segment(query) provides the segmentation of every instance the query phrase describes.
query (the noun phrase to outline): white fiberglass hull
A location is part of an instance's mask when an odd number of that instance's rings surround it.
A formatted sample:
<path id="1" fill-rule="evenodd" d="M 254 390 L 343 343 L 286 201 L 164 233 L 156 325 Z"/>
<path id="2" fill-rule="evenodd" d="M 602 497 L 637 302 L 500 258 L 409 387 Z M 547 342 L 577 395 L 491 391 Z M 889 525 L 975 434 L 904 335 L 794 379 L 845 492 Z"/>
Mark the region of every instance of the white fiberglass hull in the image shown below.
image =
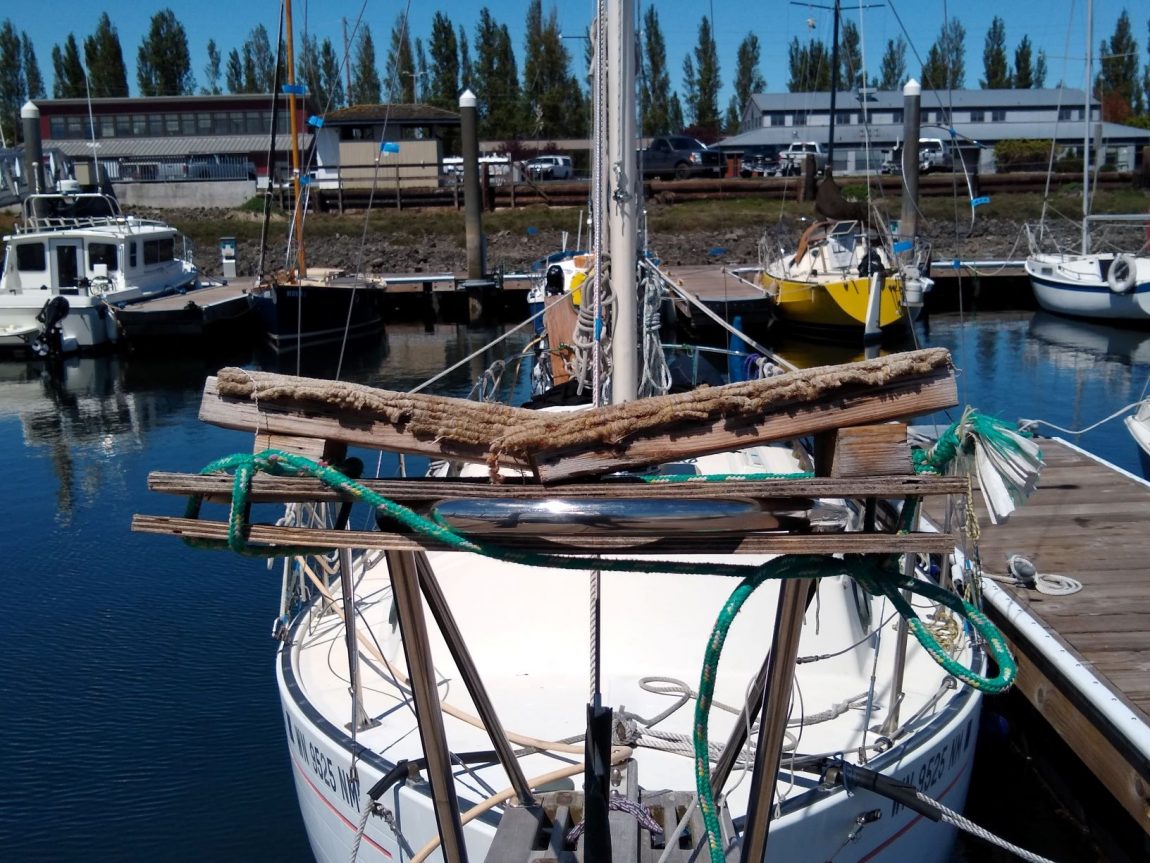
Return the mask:
<path id="1" fill-rule="evenodd" d="M 60 352 L 64 354 L 93 350 L 116 343 L 119 339 L 119 330 L 113 314 L 102 299 L 94 296 L 72 295 L 64 297 L 68 303 L 68 312 L 61 322 L 61 337 Z M 0 348 L 19 349 L 28 347 L 41 333 L 42 325 L 37 319 L 46 302 L 56 295 L 45 292 L 0 295 Z"/>
<path id="2" fill-rule="evenodd" d="M 1078 255 L 1036 254 L 1026 260 L 1026 269 L 1038 303 L 1044 310 L 1077 317 L 1150 322 L 1150 256 L 1126 256 L 1133 264 L 1133 282 L 1121 292 L 1114 290 L 1106 277 L 1117 256 L 1113 254 Z"/>
<path id="3" fill-rule="evenodd" d="M 361 650 L 365 710 L 379 724 L 356 733 L 357 779 L 353 781 L 344 628 L 336 615 L 313 604 L 298 617 L 278 657 L 277 677 L 300 807 L 316 859 L 323 863 L 349 860 L 367 802 L 365 794 L 398 759 L 421 757 L 420 741 L 409 700 L 393 679 L 407 673 L 398 632 L 390 621 L 391 599 L 388 576 L 381 565 L 356 578 L 360 629 L 378 649 L 379 658 Z M 556 741 L 581 734 L 587 693 L 587 594 L 585 574 L 500 564 L 458 553 L 430 554 L 431 562 L 507 732 Z M 603 695 L 606 703 L 649 718 L 674 705 L 675 698 L 641 687 L 641 676 L 674 678 L 696 688 L 709 630 L 735 582 L 717 577 L 603 573 Z M 800 656 L 822 656 L 859 642 L 837 658 L 800 665 L 793 721 L 805 715 L 812 723 L 790 729 L 802 754 L 843 752 L 852 761 L 860 743 L 874 744 L 890 705 L 896 634 L 888 605 L 872 602 L 873 625 L 880 638 L 867 638 L 850 581 L 836 576 L 824 579 L 804 625 Z M 785 755 L 777 791 L 783 814 L 771 823 L 770 859 L 858 861 L 947 861 L 954 831 L 872 793 L 816 790 L 812 773 L 788 774 Z M 872 752 L 867 767 L 912 784 L 956 811 L 962 810 L 970 778 L 981 695 L 964 687 L 946 688 L 947 677 L 911 640 L 900 722 L 922 712 L 887 752 Z M 748 601 L 728 636 L 716 688 L 716 702 L 741 705 L 748 681 L 761 664 L 773 623 L 778 588 L 767 584 Z M 382 801 L 393 814 L 411 854 L 437 834 L 428 785 L 411 782 L 388 790 Z M 694 790 L 692 758 L 640 746 L 634 751 L 641 788 Z M 462 811 L 510 783 L 500 766 L 480 766 L 471 773 L 458 770 L 456 789 Z M 458 711 L 474 711 L 459 675 L 429 618 L 441 699 Z M 357 860 L 400 860 L 400 840 L 380 815 L 369 816 Z M 491 743 L 479 727 L 447 714 L 444 725 L 452 751 L 490 750 Z M 470 860 L 483 861 L 495 831 L 498 809 L 465 825 Z M 580 755 L 533 754 L 520 761 L 529 779 L 580 759 Z M 813 720 L 845 700 L 865 696 L 873 667 L 879 679 L 869 716 L 857 705 L 826 722 Z M 726 785 L 731 815 L 737 821 L 746 810 L 748 785 L 736 771 Z M 659 730 L 690 735 L 693 700 L 660 723 Z M 723 743 L 734 722 L 733 714 L 712 710 L 710 740 Z M 859 814 L 873 811 L 881 815 L 849 841 Z M 967 664 L 978 662 L 967 645 L 958 655 Z M 571 787 L 582 787 L 578 772 Z"/>

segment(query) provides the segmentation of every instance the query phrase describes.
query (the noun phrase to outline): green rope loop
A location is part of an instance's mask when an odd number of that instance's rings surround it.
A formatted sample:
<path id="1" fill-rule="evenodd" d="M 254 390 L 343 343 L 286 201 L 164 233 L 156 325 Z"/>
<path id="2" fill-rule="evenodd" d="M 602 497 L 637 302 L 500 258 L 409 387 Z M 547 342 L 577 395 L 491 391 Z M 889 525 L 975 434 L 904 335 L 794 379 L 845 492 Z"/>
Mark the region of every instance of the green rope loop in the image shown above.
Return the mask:
<path id="1" fill-rule="evenodd" d="M 938 438 L 934 445 L 928 448 L 913 448 L 912 459 L 916 473 L 930 473 L 943 474 L 961 451 L 965 451 L 975 437 L 983 438 L 990 445 L 1003 450 L 1020 451 L 1014 435 L 1031 436 L 1029 432 L 1021 430 L 1016 426 L 980 412 L 972 408 L 967 408 L 961 417 L 949 426 Z"/>

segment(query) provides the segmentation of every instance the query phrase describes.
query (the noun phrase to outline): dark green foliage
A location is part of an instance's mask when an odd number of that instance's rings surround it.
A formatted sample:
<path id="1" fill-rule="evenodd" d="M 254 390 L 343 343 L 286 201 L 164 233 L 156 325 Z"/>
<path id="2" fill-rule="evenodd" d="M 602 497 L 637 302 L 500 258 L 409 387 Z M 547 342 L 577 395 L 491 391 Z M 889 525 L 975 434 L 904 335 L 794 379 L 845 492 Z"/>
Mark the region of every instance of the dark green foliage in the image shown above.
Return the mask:
<path id="1" fill-rule="evenodd" d="M 430 61 L 430 74 L 428 104 L 448 110 L 456 110 L 461 89 L 460 82 L 460 62 L 458 45 L 453 24 L 445 14 L 437 11 L 433 19 L 429 45 Z"/>
<path id="2" fill-rule="evenodd" d="M 679 131 L 682 127 L 681 115 L 678 123 L 672 123 L 671 112 L 671 90 L 666 58 L 665 42 L 662 34 L 656 9 L 652 3 L 645 10 L 642 29 L 642 46 L 640 93 L 640 126 L 643 136 L 651 136 Z"/>
<path id="3" fill-rule="evenodd" d="M 473 90 L 477 98 L 480 136 L 487 139 L 509 139 L 517 137 L 523 126 L 523 113 L 516 61 L 507 26 L 496 23 L 489 9 L 485 8 L 480 11 L 480 19 L 475 31 L 476 58 L 471 71 Z"/>
<path id="4" fill-rule="evenodd" d="M 734 85 L 735 92 L 728 107 L 725 127 L 728 134 L 735 134 L 739 131 L 742 115 L 752 95 L 766 90 L 766 83 L 759 71 L 760 53 L 760 46 L 757 36 L 748 32 L 738 47 L 736 75 Z"/>
<path id="5" fill-rule="evenodd" d="M 187 95 L 194 93 L 195 84 L 185 30 L 171 9 L 163 9 L 152 16 L 148 32 L 141 42 L 137 56 L 137 80 L 140 96 Z"/>
<path id="6" fill-rule="evenodd" d="M 21 40 L 23 65 L 27 95 L 27 99 L 41 99 L 45 97 L 45 84 L 37 60 L 33 45 L 26 33 L 22 33 Z"/>
<path id="7" fill-rule="evenodd" d="M 1030 139 L 1001 140 L 993 147 L 998 171 L 1044 171 L 1047 167 L 1052 146 L 1051 140 Z"/>
<path id="8" fill-rule="evenodd" d="M 694 62 L 689 54 L 684 60 L 683 69 L 685 96 L 692 126 L 704 135 L 717 136 L 720 128 L 720 120 L 718 104 L 718 94 L 721 84 L 717 47 L 713 37 L 710 19 L 705 16 L 700 21 L 697 42 L 693 52 Z"/>
<path id="9" fill-rule="evenodd" d="M 244 72 L 242 63 L 238 49 L 232 49 L 228 55 L 225 71 L 225 79 L 228 92 L 234 94 L 244 92 Z"/>
<path id="10" fill-rule="evenodd" d="M 221 94 L 220 82 L 222 71 L 222 58 L 218 47 L 214 39 L 209 39 L 206 50 L 208 58 L 204 71 L 206 82 L 205 86 L 200 90 L 203 95 L 217 95 Z"/>
<path id="11" fill-rule="evenodd" d="M 19 138 L 22 125 L 20 117 L 20 110 L 25 98 L 25 79 L 23 65 L 21 38 L 10 18 L 0 25 L 0 130 L 5 141 L 14 142 Z"/>
<path id="12" fill-rule="evenodd" d="M 84 98 L 87 92 L 85 71 L 80 58 L 79 47 L 74 34 L 69 33 L 62 50 L 58 45 L 53 46 L 51 55 L 54 75 L 53 98 Z"/>
<path id="13" fill-rule="evenodd" d="M 1132 33 L 1129 15 L 1124 9 L 1117 21 L 1114 33 L 1110 39 L 1102 41 L 1100 49 L 1100 70 L 1095 80 L 1095 92 L 1102 102 L 1104 119 L 1121 123 L 1131 116 L 1142 113 L 1143 102 L 1141 90 L 1138 86 L 1138 47 Z"/>
<path id="14" fill-rule="evenodd" d="M 107 13 L 103 13 L 93 35 L 84 39 L 84 60 L 88 71 L 90 95 L 95 98 L 106 97 L 127 97 L 129 93 L 127 75 L 118 34 Z"/>
<path id="15" fill-rule="evenodd" d="M 415 102 L 415 76 L 414 57 L 405 14 L 400 14 L 392 29 L 385 69 L 385 82 L 388 102 L 410 104 Z"/>
<path id="16" fill-rule="evenodd" d="M 271 93 L 275 83 L 276 55 L 267 30 L 262 23 L 252 29 L 242 49 L 243 87 L 242 93 Z M 287 80 L 285 75 L 282 80 Z"/>
<path id="17" fill-rule="evenodd" d="M 804 47 L 795 36 L 788 47 L 789 78 L 787 85 L 789 92 L 830 91 L 830 53 L 827 47 L 821 40 L 811 39 Z"/>
<path id="18" fill-rule="evenodd" d="M 1009 89 L 1012 85 L 1012 77 L 1008 66 L 1006 52 L 1006 38 L 1004 21 L 999 17 L 995 15 L 985 38 L 983 56 L 984 78 L 980 80 L 980 86 L 985 89 Z"/>
<path id="19" fill-rule="evenodd" d="M 326 111 L 337 109 L 345 106 L 345 96 L 342 70 L 340 60 L 329 38 L 325 38 L 320 48 L 319 57 L 319 88 L 317 92 L 323 99 L 315 103 L 321 110 Z"/>
<path id="20" fill-rule="evenodd" d="M 525 38 L 525 59 L 522 91 L 525 104 L 526 121 L 525 134 L 538 139 L 585 135 L 587 130 L 587 105 L 577 79 L 570 73 L 570 55 L 562 39 L 555 8 L 544 19 L 540 0 L 532 0 L 528 7 Z"/>
<path id="21" fill-rule="evenodd" d="M 1047 63 L 1045 51 L 1039 50 L 1036 61 L 1035 60 L 1033 88 L 1044 88 L 1047 75 Z"/>
<path id="22" fill-rule="evenodd" d="M 965 81 L 965 68 L 964 53 L 965 29 L 957 19 L 952 18 L 945 21 L 935 42 L 931 47 L 921 72 L 921 82 L 924 89 L 963 89 Z"/>
<path id="23" fill-rule="evenodd" d="M 1032 49 L 1029 37 L 1024 35 L 1020 41 L 1015 51 L 1014 72 L 1012 79 L 1012 84 L 1015 89 L 1028 89 L 1034 87 L 1034 74 L 1032 62 Z"/>
<path id="24" fill-rule="evenodd" d="M 349 105 L 379 104 L 381 100 L 381 86 L 376 64 L 374 44 L 369 27 L 365 23 L 356 44 L 355 60 L 352 67 L 352 78 L 351 91 L 348 95 Z"/>
<path id="25" fill-rule="evenodd" d="M 854 90 L 861 86 L 865 86 L 865 73 L 863 66 L 861 47 L 861 36 L 858 28 L 853 21 L 846 20 L 841 22 L 840 45 L 839 55 L 840 59 L 840 69 L 838 84 L 840 90 Z"/>
<path id="26" fill-rule="evenodd" d="M 881 75 L 877 87 L 882 90 L 894 90 L 901 89 L 907 80 L 906 50 L 907 45 L 901 36 L 896 39 L 888 39 L 882 58 L 880 67 Z"/>

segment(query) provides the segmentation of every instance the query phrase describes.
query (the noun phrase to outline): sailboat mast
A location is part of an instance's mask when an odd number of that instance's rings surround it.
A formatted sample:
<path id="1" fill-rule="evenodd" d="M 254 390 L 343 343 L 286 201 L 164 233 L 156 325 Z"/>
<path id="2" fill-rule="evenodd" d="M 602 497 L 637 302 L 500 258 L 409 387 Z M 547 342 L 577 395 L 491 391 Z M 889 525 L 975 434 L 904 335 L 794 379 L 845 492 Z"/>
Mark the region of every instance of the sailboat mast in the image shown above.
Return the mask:
<path id="1" fill-rule="evenodd" d="M 833 10 L 832 47 L 830 89 L 829 118 L 829 137 L 827 151 L 826 174 L 833 174 L 833 160 L 835 140 L 836 100 L 839 68 L 839 44 L 840 4 L 839 0 L 835 0 Z"/>
<path id="2" fill-rule="evenodd" d="M 608 119 L 607 147 L 611 194 L 607 209 L 615 322 L 612 340 L 612 403 L 617 404 L 635 400 L 638 392 L 638 324 L 637 301 L 638 211 L 635 105 L 635 41 L 634 0 L 609 0 L 607 21 Z"/>
<path id="3" fill-rule="evenodd" d="M 1087 221 L 1090 209 L 1090 164 L 1091 147 L 1090 143 L 1092 115 L 1091 111 L 1092 73 L 1092 0 L 1088 0 L 1086 15 L 1086 54 L 1084 95 L 1085 107 L 1084 111 L 1083 178 L 1081 239 L 1081 255 L 1089 255 L 1089 226 Z"/>
<path id="4" fill-rule="evenodd" d="M 291 0 L 284 0 L 284 9 L 286 29 L 286 69 L 288 85 L 289 125 L 291 140 L 294 228 L 296 243 L 297 276 L 301 278 L 306 275 L 306 262 L 302 231 L 301 186 L 297 107 L 295 89 L 295 81 Z"/>

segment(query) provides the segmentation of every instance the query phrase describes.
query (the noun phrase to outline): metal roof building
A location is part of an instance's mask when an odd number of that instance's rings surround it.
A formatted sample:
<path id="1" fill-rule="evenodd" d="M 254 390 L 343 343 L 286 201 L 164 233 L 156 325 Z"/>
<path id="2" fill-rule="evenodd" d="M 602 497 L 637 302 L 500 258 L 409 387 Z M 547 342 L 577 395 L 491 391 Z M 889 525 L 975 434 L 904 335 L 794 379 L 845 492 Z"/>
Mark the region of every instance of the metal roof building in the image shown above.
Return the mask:
<path id="1" fill-rule="evenodd" d="M 978 169 L 989 173 L 995 169 L 993 147 L 998 141 L 1024 139 L 1054 140 L 1067 149 L 1080 151 L 1086 129 L 1085 93 L 1081 89 L 1049 88 L 1048 89 L 921 91 L 921 136 L 948 139 L 970 156 L 977 154 Z M 834 141 L 836 174 L 878 169 L 883 152 L 902 142 L 904 97 L 901 91 L 861 91 L 836 93 Z M 757 145 L 788 146 L 791 142 L 808 140 L 828 143 L 830 120 L 830 92 L 824 92 L 753 94 L 745 109 L 740 133 L 718 142 L 721 149 L 738 152 Z M 1134 171 L 1142 147 L 1150 144 L 1150 130 L 1106 122 L 1101 124 L 1102 159 L 1119 170 Z M 1091 116 L 1096 124 L 1100 110 L 1098 100 L 1091 98 Z"/>

